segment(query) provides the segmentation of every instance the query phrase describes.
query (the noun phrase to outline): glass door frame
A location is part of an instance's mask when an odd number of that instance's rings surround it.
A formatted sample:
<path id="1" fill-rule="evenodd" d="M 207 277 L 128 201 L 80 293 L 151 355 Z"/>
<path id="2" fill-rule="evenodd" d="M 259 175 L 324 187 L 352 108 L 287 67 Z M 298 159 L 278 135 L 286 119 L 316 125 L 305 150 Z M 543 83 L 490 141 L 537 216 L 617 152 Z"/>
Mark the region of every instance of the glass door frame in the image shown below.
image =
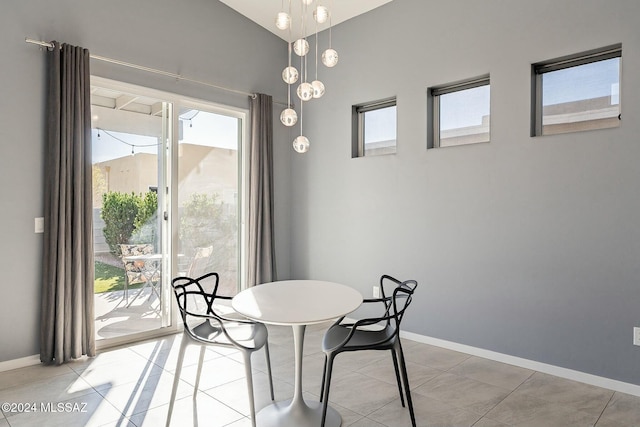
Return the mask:
<path id="1" fill-rule="evenodd" d="M 170 158 L 172 162 L 171 171 L 175 171 L 175 177 L 172 177 L 170 191 L 177 192 L 178 186 L 178 166 L 179 118 L 179 112 L 183 109 L 195 109 L 210 113 L 218 114 L 239 119 L 238 138 L 238 168 L 239 172 L 238 181 L 238 277 L 239 291 L 246 288 L 247 266 L 246 257 L 247 237 L 247 226 L 248 188 L 249 152 L 247 148 L 249 131 L 249 110 L 218 104 L 208 101 L 185 97 L 178 97 L 173 106 L 175 114 L 174 131 L 172 148 L 173 152 Z M 172 242 L 178 242 L 179 220 L 177 215 L 171 215 Z M 178 255 L 176 246 L 172 258 L 172 271 L 178 271 L 177 261 Z M 171 211 L 178 212 L 178 197 L 169 197 L 172 202 Z M 177 306 L 173 307 L 177 310 Z"/>
<path id="2" fill-rule="evenodd" d="M 162 269 L 162 282 L 170 284 L 172 278 L 178 270 L 178 245 L 173 243 L 178 241 L 178 168 L 179 116 L 178 112 L 183 108 L 194 108 L 239 119 L 238 164 L 239 169 L 238 184 L 238 246 L 239 250 L 238 263 L 238 282 L 242 290 L 246 287 L 246 244 L 247 192 L 249 161 L 247 148 L 249 131 L 249 110 L 216 103 L 211 101 L 183 96 L 177 94 L 91 75 L 91 85 L 161 100 L 166 104 L 163 111 L 168 113 L 168 117 L 163 117 L 162 168 L 166 186 L 163 192 L 164 196 L 159 198 L 158 209 L 162 219 L 162 242 L 163 264 L 170 267 Z M 120 345 L 181 332 L 182 324 L 174 297 L 170 286 L 162 286 L 164 310 L 169 314 L 164 316 L 161 328 L 96 341 L 96 349 L 100 350 Z M 157 187 L 161 191 L 161 181 Z"/>

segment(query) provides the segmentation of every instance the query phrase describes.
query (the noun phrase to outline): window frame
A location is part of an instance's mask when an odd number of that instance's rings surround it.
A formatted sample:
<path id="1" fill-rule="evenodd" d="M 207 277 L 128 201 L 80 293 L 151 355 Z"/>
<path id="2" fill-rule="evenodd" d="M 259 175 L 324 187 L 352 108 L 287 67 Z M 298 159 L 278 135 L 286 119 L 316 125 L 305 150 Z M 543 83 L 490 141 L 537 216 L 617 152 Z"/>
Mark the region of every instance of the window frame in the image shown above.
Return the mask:
<path id="1" fill-rule="evenodd" d="M 396 154 L 396 150 L 392 153 L 370 154 L 366 157 L 365 153 L 365 113 L 392 107 L 396 107 L 396 127 L 395 131 L 396 135 L 395 141 L 396 141 L 395 149 L 397 149 L 397 96 L 387 98 L 370 102 L 358 104 L 352 106 L 352 158 L 369 157 L 375 156 L 390 155 Z"/>
<path id="2" fill-rule="evenodd" d="M 427 124 L 427 149 L 438 148 L 444 148 L 471 145 L 490 142 L 490 124 L 489 127 L 489 141 L 482 141 L 459 143 L 445 146 L 441 146 L 440 123 L 441 113 L 440 96 L 448 94 L 476 88 L 488 85 L 490 91 L 491 89 L 490 73 L 479 76 L 447 84 L 435 86 L 428 88 L 428 92 L 427 113 L 428 117 Z M 491 104 L 489 99 L 489 117 L 491 117 Z"/>
<path id="3" fill-rule="evenodd" d="M 557 134 L 578 132 L 586 130 L 591 130 L 612 128 L 617 126 L 608 126 L 598 127 L 594 129 L 582 129 L 572 130 L 564 132 L 544 133 L 543 120 L 543 75 L 549 72 L 557 71 L 594 63 L 615 58 L 619 58 L 619 76 L 618 80 L 619 88 L 618 92 L 619 99 L 618 103 L 619 107 L 619 112 L 618 119 L 621 120 L 622 106 L 621 100 L 622 96 L 621 92 L 622 70 L 622 43 L 616 44 L 540 62 L 535 63 L 531 65 L 531 80 L 532 84 L 531 95 L 531 137 L 557 135 Z"/>

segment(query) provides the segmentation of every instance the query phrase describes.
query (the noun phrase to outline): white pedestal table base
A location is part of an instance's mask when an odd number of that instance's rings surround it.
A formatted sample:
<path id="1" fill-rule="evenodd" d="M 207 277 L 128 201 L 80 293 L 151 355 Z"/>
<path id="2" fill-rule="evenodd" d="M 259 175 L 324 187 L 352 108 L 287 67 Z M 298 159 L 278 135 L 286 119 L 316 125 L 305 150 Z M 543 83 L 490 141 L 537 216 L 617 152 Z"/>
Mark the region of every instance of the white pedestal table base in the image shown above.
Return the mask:
<path id="1" fill-rule="evenodd" d="M 258 427 L 320 427 L 322 415 L 322 403 L 318 402 L 297 402 L 293 404 L 291 399 L 289 400 L 275 403 L 268 406 L 259 411 L 256 417 Z M 336 410 L 329 406 L 327 412 L 325 427 L 340 427 L 342 424 L 342 419 L 340 415 Z"/>

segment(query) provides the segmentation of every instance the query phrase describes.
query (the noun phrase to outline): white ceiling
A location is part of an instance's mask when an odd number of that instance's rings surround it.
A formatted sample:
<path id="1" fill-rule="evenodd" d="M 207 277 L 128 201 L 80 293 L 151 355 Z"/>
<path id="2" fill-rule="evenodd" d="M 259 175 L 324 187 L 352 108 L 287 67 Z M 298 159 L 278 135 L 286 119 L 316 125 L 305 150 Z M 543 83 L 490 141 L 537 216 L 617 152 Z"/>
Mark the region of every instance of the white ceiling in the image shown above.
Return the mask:
<path id="1" fill-rule="evenodd" d="M 291 41 L 301 37 L 301 0 L 291 0 L 291 13 L 293 25 L 291 40 L 289 36 L 289 31 L 283 31 L 276 28 L 275 21 L 278 11 L 288 11 L 289 0 L 220 0 L 220 1 L 286 41 Z M 312 11 L 319 3 L 331 9 L 332 26 L 376 8 L 393 0 L 315 0 L 309 7 L 308 17 L 306 21 L 307 35 L 315 32 L 315 22 L 311 16 Z M 328 22 L 319 26 L 318 30 L 321 31 L 329 27 Z"/>

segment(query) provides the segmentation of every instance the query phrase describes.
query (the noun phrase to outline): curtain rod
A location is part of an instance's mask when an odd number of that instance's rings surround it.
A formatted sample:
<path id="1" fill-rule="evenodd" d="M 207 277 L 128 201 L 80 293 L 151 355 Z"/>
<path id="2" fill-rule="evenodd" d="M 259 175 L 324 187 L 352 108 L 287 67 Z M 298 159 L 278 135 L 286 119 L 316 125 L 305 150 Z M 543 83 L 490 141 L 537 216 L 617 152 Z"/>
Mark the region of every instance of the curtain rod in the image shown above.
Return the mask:
<path id="1" fill-rule="evenodd" d="M 101 61 L 111 63 L 118 65 L 165 76 L 206 86 L 221 90 L 255 98 L 256 94 L 229 88 L 202 81 L 189 78 L 178 74 L 126 62 L 101 56 L 90 54 L 90 58 Z M 52 43 L 25 38 L 25 42 L 38 45 L 50 49 L 54 47 Z M 286 103 L 273 100 L 273 102 L 280 105 L 287 106 Z"/>

